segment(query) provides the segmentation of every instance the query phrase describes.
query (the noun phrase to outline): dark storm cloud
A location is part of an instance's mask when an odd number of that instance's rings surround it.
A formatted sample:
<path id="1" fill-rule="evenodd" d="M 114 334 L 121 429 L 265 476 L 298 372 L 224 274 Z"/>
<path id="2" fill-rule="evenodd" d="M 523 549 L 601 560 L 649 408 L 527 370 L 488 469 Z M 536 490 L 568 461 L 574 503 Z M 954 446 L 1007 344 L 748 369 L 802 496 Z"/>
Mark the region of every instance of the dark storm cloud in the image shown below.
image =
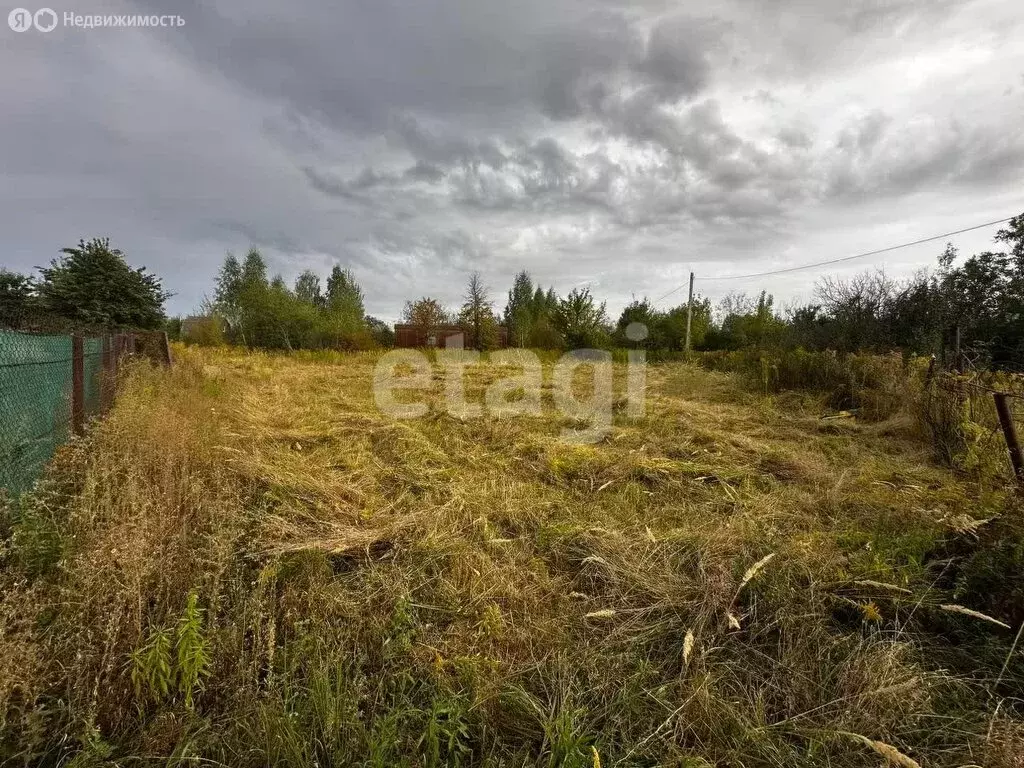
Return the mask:
<path id="1" fill-rule="evenodd" d="M 482 3 L 469 0 L 381 1 L 372 3 L 292 3 L 264 2 L 207 4 L 192 0 L 174 8 L 190 21 L 190 34 L 172 41 L 188 56 L 257 94 L 287 101 L 298 112 L 315 114 L 342 128 L 375 132 L 387 126 L 396 109 L 459 117 L 471 115 L 486 122 L 514 123 L 514 112 L 544 105 L 552 107 L 551 94 L 560 89 L 574 90 L 581 79 L 596 79 L 629 64 L 631 46 L 637 45 L 622 12 L 577 4 L 522 0 L 516 3 Z M 154 12 L 164 4 L 147 4 Z"/>
<path id="2" fill-rule="evenodd" d="M 698 94 L 712 79 L 709 51 L 719 46 L 724 25 L 712 18 L 675 14 L 665 17 L 640 15 L 644 5 L 523 0 L 516 3 L 478 2 L 474 0 L 379 0 L 373 3 L 346 3 L 341 9 L 328 2 L 207 4 L 192 0 L 175 7 L 189 21 L 190 33 L 170 40 L 191 59 L 260 96 L 286 100 L 295 112 L 315 115 L 340 129 L 374 133 L 391 127 L 414 142 L 421 128 L 409 114 L 419 113 L 507 128 L 531 124 L 539 115 L 566 121 L 591 113 L 613 90 L 642 88 L 658 101 L 675 101 Z M 143 3 L 156 13 L 164 3 Z M 396 125 L 395 113 L 405 113 Z"/>
<path id="3" fill-rule="evenodd" d="M 82 236 L 108 234 L 137 261 L 151 265 L 178 294 L 171 309 L 187 313 L 207 292 L 224 250 L 259 245 L 288 279 L 307 267 L 325 273 L 336 261 L 354 267 L 375 314 L 394 318 L 405 298 L 429 292 L 457 302 L 466 272 L 479 268 L 499 295 L 520 266 L 561 288 L 589 280 L 616 305 L 633 293 L 655 292 L 695 254 L 724 272 L 746 271 L 773 249 L 794 254 L 846 228 L 858 210 L 864 228 L 896 220 L 926 228 L 917 199 L 969 223 L 1016 204 L 1024 154 L 1020 122 L 1023 23 L 998 0 L 912 1 L 717 0 L 684 8 L 664 0 L 391 0 L 327 2 L 101 0 L 59 13 L 179 13 L 187 23 L 180 29 L 57 30 L 46 35 L 5 31 L 0 61 L 5 182 L 0 215 L 8 266 L 26 270 Z"/>

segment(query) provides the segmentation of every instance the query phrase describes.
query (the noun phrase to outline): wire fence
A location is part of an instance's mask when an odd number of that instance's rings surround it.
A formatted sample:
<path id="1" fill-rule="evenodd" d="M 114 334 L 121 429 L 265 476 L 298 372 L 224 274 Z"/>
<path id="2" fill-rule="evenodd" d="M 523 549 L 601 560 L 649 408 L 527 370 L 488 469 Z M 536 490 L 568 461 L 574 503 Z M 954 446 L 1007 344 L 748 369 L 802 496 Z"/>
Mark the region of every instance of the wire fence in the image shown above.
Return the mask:
<path id="1" fill-rule="evenodd" d="M 1021 373 L 980 369 L 969 369 L 962 372 L 941 372 L 935 382 L 948 398 L 946 405 L 956 411 L 955 418 L 963 418 L 978 429 L 970 437 L 974 444 L 984 451 L 993 451 L 1009 457 L 1010 469 L 1024 492 L 1024 453 L 1021 446 L 1019 425 L 1024 425 L 1024 377 Z"/>
<path id="2" fill-rule="evenodd" d="M 15 496 L 31 487 L 55 452 L 73 434 L 81 432 L 89 418 L 102 414 L 113 402 L 118 370 L 128 356 L 142 354 L 170 364 L 165 337 L 161 332 L 162 341 L 153 334 L 123 333 L 101 335 L 47 334 L 0 330 L 0 488 Z"/>

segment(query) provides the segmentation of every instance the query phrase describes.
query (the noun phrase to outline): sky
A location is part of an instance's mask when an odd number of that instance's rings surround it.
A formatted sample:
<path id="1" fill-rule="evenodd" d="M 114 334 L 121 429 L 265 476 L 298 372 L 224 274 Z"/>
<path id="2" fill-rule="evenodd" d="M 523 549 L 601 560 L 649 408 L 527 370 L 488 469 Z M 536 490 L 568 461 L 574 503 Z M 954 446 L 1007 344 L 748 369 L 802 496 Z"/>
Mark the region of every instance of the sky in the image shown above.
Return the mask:
<path id="1" fill-rule="evenodd" d="M 289 283 L 305 268 L 326 276 L 335 262 L 352 270 L 365 292 L 367 312 L 393 322 L 407 300 L 428 294 L 455 308 L 471 271 L 480 271 L 499 311 L 519 269 L 564 294 L 575 286 L 590 288 L 614 316 L 634 297 L 659 298 L 697 274 L 696 292 L 717 299 L 729 291 L 772 292 L 779 307 L 811 298 L 816 279 L 880 266 L 897 277 L 934 264 L 944 244 L 938 241 L 835 267 L 746 280 L 719 278 L 843 257 L 1024 212 L 1024 15 L 1013 0 L 712 0 L 688 3 L 657 0 L 145 0 L 76 2 L 51 7 L 63 21 L 52 31 L 0 29 L 1 267 L 28 272 L 84 237 L 109 236 L 129 259 L 164 278 L 170 314 L 192 314 L 211 289 L 226 252 L 258 247 Z M 178 14 L 184 25 L 152 28 L 65 27 L 64 14 Z M 951 238 L 965 255 L 993 247 L 994 226 Z M 666 307 L 685 300 L 685 286 L 661 302 Z"/>

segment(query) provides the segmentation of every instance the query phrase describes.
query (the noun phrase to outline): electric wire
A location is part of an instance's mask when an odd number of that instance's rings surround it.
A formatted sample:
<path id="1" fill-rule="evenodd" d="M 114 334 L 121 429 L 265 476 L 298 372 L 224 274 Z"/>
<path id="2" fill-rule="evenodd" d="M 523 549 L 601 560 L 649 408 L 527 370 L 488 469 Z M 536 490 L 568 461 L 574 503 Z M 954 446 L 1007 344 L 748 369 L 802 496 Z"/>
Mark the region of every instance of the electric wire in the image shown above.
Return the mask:
<path id="1" fill-rule="evenodd" d="M 779 269 L 741 275 L 731 275 L 712 277 L 703 277 L 695 276 L 695 280 L 706 282 L 716 281 L 739 280 L 788 273 L 851 261 L 941 239 L 1010 221 L 1014 217 L 1007 217 L 1001 219 L 919 239 L 912 241 L 834 259 Z M 654 303 L 659 303 L 688 285 L 688 281 L 678 286 L 657 299 Z"/>

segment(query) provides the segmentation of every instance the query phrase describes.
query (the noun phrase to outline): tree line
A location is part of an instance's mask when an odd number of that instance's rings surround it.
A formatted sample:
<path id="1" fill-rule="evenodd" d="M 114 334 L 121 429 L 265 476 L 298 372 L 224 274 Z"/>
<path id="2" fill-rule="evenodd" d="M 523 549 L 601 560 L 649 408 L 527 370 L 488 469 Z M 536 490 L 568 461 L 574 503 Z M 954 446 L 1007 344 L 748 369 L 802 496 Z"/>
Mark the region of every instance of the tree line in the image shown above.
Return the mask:
<path id="1" fill-rule="evenodd" d="M 812 349 L 888 351 L 899 349 L 924 354 L 939 354 L 957 349 L 982 364 L 1018 368 L 1024 364 L 1024 214 L 1012 218 L 1007 227 L 998 231 L 994 238 L 1003 248 L 971 255 L 958 265 L 959 253 L 950 243 L 939 257 L 935 271 L 922 270 L 908 279 L 896 280 L 881 271 L 865 272 L 847 281 L 824 277 L 817 285 L 815 302 L 790 311 L 785 326 L 775 331 L 775 343 Z"/>
<path id="2" fill-rule="evenodd" d="M 363 293 L 350 270 L 335 265 L 324 284 L 314 272 L 307 270 L 301 273 L 291 289 L 279 274 L 269 279 L 266 261 L 258 249 L 252 248 L 242 260 L 228 253 L 217 277 L 212 299 L 204 301 L 205 320 L 187 331 L 186 338 L 207 343 L 229 342 L 257 348 L 294 350 L 324 348 L 347 349 L 363 349 L 391 345 L 394 334 L 386 324 L 365 314 Z"/>
<path id="3" fill-rule="evenodd" d="M 900 349 L 906 353 L 937 354 L 956 348 L 988 365 L 1024 367 L 1024 214 L 1020 214 L 994 236 L 1001 248 L 961 258 L 952 244 L 945 247 L 934 270 L 923 270 L 908 278 L 896 280 L 878 269 L 847 279 L 821 278 L 811 302 L 781 311 L 770 294 L 730 294 L 716 304 L 698 294 L 692 305 L 691 346 L 695 351 L 760 348 L 882 352 Z M 467 347 L 487 350 L 498 346 L 503 325 L 510 346 L 554 349 L 637 347 L 667 353 L 684 351 L 688 306 L 659 307 L 646 298 L 634 298 L 614 320 L 588 287 L 575 288 L 563 295 L 538 283 L 524 269 L 514 277 L 501 310 L 478 272 L 469 276 L 461 306 L 451 310 L 435 297 L 426 296 L 405 303 L 401 320 L 426 332 L 453 324 L 462 329 Z M 303 271 L 291 287 L 279 276 L 269 277 L 265 258 L 254 247 L 241 260 L 228 253 L 216 279 L 212 297 L 203 302 L 203 318 L 184 330 L 187 340 L 286 350 L 318 348 L 361 349 L 392 346 L 395 334 L 389 325 L 365 313 L 364 294 L 351 271 L 335 264 L 324 283 L 313 271 Z M 155 328 L 165 324 L 173 337 L 182 330 L 180 319 L 165 320 L 163 304 L 168 296 L 157 277 L 142 268 L 132 268 L 108 239 L 95 239 L 67 249 L 35 278 L 0 270 L 0 326 L 32 328 L 61 323 L 70 327 Z M 633 324 L 642 324 L 645 333 L 627 332 Z"/>
<path id="4" fill-rule="evenodd" d="M 693 350 L 704 351 L 756 348 L 886 352 L 896 350 L 920 354 L 939 354 L 956 349 L 986 365 L 1017 367 L 1024 365 L 1024 213 L 996 233 L 995 240 L 1003 248 L 976 254 L 962 260 L 953 245 L 947 245 L 934 270 L 922 270 L 907 279 L 894 279 L 882 270 L 869 270 L 848 279 L 824 277 L 816 285 L 812 302 L 779 310 L 771 294 L 730 293 L 713 306 L 708 298 L 696 295 L 692 306 L 691 343 Z M 661 309 L 647 298 L 634 298 L 613 322 L 607 315 L 605 303 L 597 301 L 588 288 L 576 288 L 564 296 L 535 283 L 526 271 L 516 274 L 500 319 L 477 274 L 471 277 L 462 310 L 448 314 L 437 299 L 425 297 L 406 305 L 403 320 L 421 327 L 458 322 L 467 328 L 467 344 L 486 349 L 489 337 L 475 329 L 504 323 L 512 346 L 571 349 L 628 347 L 670 352 L 684 350 L 687 318 L 686 304 Z M 647 334 L 641 338 L 626 331 L 635 322 L 643 325 Z M 467 325 L 467 317 L 482 317 L 484 322 Z"/>

